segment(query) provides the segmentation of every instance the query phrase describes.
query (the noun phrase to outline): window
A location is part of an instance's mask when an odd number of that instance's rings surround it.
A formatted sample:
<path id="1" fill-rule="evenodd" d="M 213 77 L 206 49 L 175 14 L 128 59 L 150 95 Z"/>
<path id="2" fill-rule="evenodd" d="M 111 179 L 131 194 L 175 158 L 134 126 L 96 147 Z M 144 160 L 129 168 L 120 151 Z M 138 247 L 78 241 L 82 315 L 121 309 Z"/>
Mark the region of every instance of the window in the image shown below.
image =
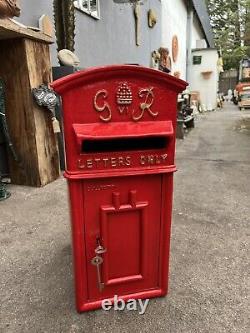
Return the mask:
<path id="1" fill-rule="evenodd" d="M 74 1 L 74 7 L 85 13 L 97 19 L 100 19 L 100 5 L 99 0 L 78 0 Z"/>

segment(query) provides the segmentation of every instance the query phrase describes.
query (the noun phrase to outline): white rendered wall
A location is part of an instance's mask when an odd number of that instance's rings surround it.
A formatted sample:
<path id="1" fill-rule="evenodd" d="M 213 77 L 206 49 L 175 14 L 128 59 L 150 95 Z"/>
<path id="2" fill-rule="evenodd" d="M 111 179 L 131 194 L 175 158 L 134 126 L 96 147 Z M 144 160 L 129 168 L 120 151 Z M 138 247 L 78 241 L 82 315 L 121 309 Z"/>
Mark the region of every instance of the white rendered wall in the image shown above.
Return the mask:
<path id="1" fill-rule="evenodd" d="M 172 62 L 172 73 L 178 70 L 181 74 L 181 78 L 185 80 L 186 78 L 186 53 L 187 45 L 186 41 L 187 37 L 187 8 L 184 0 L 162 0 L 162 47 L 165 47 L 169 48 L 171 57 L 172 59 L 172 39 L 174 35 L 178 35 L 179 46 L 179 50 L 178 57 L 176 63 Z"/>
<path id="2" fill-rule="evenodd" d="M 205 39 L 204 34 L 201 28 L 197 17 L 195 15 L 194 17 L 192 29 L 192 33 L 191 48 L 193 49 L 197 48 L 197 43 L 196 45 L 197 40 L 200 40 Z M 206 43 L 206 48 L 207 46 L 207 41 Z"/>
<path id="3" fill-rule="evenodd" d="M 204 49 L 200 50 L 195 50 L 192 52 L 192 56 L 202 56 L 202 61 L 201 65 L 192 65 L 192 73 L 190 83 L 190 91 L 199 91 L 200 93 L 201 103 L 208 109 L 215 109 L 217 105 L 217 98 L 218 84 L 219 76 L 217 66 L 218 59 L 218 55 L 217 50 L 213 49 Z M 201 72 L 213 71 L 209 79 L 205 79 Z"/>

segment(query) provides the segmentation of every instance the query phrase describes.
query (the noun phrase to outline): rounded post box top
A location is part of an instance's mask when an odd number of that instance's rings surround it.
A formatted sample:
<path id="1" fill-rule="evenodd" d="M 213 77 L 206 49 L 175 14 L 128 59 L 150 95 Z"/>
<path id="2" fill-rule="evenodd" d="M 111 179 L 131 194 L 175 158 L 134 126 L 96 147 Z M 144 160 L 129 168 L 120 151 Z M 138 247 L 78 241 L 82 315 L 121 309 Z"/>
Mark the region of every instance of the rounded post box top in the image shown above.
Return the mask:
<path id="1" fill-rule="evenodd" d="M 80 71 L 55 81 L 51 85 L 53 89 L 57 92 L 62 95 L 70 90 L 88 83 L 91 82 L 105 81 L 111 78 L 119 78 L 125 76 L 123 75 L 130 76 L 136 78 L 144 78 L 148 80 L 157 81 L 167 85 L 170 91 L 181 92 L 188 86 L 188 83 L 184 81 L 165 73 L 158 70 L 153 69 L 135 65 L 113 65 L 111 66 L 95 67 Z"/>
<path id="2" fill-rule="evenodd" d="M 88 178 L 113 176 L 126 175 L 161 173 L 172 172 L 176 169 L 174 162 L 177 101 L 177 94 L 186 89 L 187 83 L 181 80 L 160 71 L 134 65 L 114 65 L 83 70 L 56 81 L 52 85 L 55 91 L 61 95 L 62 101 L 67 168 L 67 176 Z"/>

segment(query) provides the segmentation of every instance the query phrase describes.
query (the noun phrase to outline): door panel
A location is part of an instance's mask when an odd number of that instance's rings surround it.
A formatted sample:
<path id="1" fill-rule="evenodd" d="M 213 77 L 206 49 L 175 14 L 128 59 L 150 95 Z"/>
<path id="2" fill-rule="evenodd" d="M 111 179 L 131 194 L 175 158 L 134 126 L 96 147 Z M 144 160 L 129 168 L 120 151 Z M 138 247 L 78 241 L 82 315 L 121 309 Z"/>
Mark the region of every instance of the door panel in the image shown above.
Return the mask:
<path id="1" fill-rule="evenodd" d="M 117 284 L 128 281 L 135 281 L 143 278 L 145 270 L 144 258 L 146 246 L 145 241 L 147 227 L 146 220 L 146 209 L 148 205 L 148 202 L 135 203 L 135 205 L 123 205 L 116 208 L 112 206 L 108 207 L 102 207 L 101 229 L 101 233 L 103 240 L 103 244 L 107 251 L 104 255 L 105 264 L 103 267 L 104 281 L 105 285 Z M 126 263 L 122 262 L 123 258 L 127 258 Z M 137 195 L 135 191 L 133 195 Z"/>
<path id="2" fill-rule="evenodd" d="M 127 294 L 143 290 L 147 290 L 153 288 L 157 288 L 159 278 L 158 274 L 159 260 L 159 239 L 161 219 L 160 213 L 161 203 L 161 175 L 153 175 L 145 177 L 139 176 L 135 177 L 115 178 L 104 180 L 89 180 L 84 183 L 84 193 L 87 204 L 85 208 L 85 235 L 87 259 L 88 283 L 88 291 L 89 299 L 112 297 L 115 294 Z M 100 266 L 100 277 L 104 287 L 102 291 L 98 290 L 97 267 L 91 264 L 91 260 L 96 256 L 95 249 L 102 244 L 106 252 L 100 255 L 103 260 Z"/>

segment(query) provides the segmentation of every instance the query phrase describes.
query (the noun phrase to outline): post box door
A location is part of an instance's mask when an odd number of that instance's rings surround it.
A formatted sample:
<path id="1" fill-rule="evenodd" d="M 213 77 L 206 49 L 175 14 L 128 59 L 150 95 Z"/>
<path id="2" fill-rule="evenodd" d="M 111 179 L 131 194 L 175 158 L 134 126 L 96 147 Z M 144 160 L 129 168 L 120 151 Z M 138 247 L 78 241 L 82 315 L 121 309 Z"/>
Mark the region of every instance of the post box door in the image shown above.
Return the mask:
<path id="1" fill-rule="evenodd" d="M 88 285 L 88 294 L 89 300 L 101 298 L 111 297 L 115 294 L 119 295 L 130 294 L 139 290 L 147 290 L 158 287 L 159 283 L 159 262 L 160 240 L 161 216 L 161 175 L 151 175 L 146 178 L 142 176 L 132 177 L 116 178 L 101 180 L 88 180 L 83 183 L 86 206 L 84 210 L 85 218 L 85 232 Z M 93 264 L 93 260 L 96 256 L 95 248 L 103 248 L 103 253 L 99 254 L 103 261 L 100 265 Z"/>

